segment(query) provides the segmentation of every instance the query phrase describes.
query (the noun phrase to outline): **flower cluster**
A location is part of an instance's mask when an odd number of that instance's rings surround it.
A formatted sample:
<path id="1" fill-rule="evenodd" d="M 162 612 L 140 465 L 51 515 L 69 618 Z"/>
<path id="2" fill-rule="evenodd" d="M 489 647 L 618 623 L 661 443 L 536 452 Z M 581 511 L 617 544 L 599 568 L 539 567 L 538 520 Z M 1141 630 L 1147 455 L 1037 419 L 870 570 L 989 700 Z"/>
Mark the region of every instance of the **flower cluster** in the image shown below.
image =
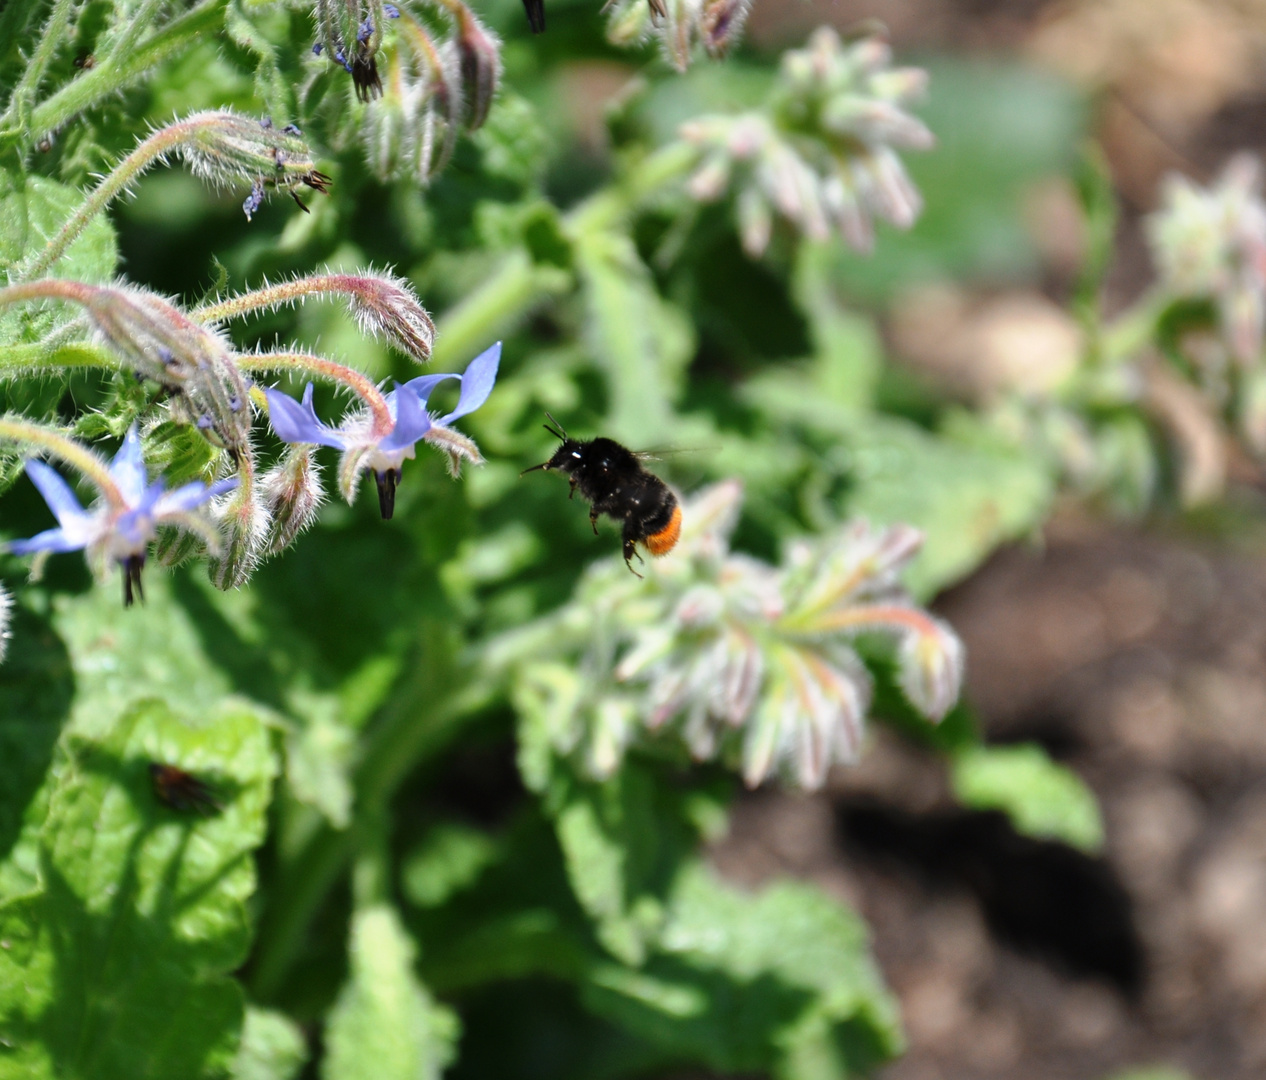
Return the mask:
<path id="1" fill-rule="evenodd" d="M 502 70 L 501 43 L 462 0 L 438 0 L 436 5 L 447 16 L 447 35 L 442 37 L 409 10 L 395 10 L 398 21 L 393 39 L 382 51 L 385 75 L 359 126 L 369 168 L 382 180 L 409 178 L 425 184 L 450 160 L 460 130 L 477 130 L 485 121 L 499 85 Z"/>
<path id="2" fill-rule="evenodd" d="M 698 45 L 712 58 L 722 58 L 741 37 L 752 0 L 615 0 L 605 7 L 608 12 L 607 38 L 614 44 L 625 47 L 656 37 L 667 60 L 679 71 L 687 70 Z"/>
<path id="3" fill-rule="evenodd" d="M 1262 200 L 1260 166 L 1247 155 L 1233 158 L 1216 185 L 1205 190 L 1183 176 L 1171 176 L 1165 183 L 1163 207 L 1148 221 L 1150 240 L 1164 290 L 1177 297 L 1212 300 L 1216 305 L 1222 332 L 1233 359 L 1241 365 L 1256 365 L 1261 359 L 1266 308 L 1266 204 Z"/>
<path id="4" fill-rule="evenodd" d="M 610 776 L 635 738 L 674 734 L 697 760 L 716 758 L 736 762 L 750 787 L 778 772 L 807 790 L 820 787 L 831 765 L 857 760 L 871 694 L 871 678 L 854 645 L 858 636 L 875 633 L 895 637 L 898 678 L 910 703 L 931 721 L 939 721 L 959 697 L 963 648 L 951 629 L 914 604 L 899 584 L 899 573 L 919 549 L 922 536 L 906 526 L 877 529 L 860 522 L 822 540 L 793 544 L 780 568 L 728 550 L 728 537 L 738 517 L 742 494 L 739 484 L 727 481 L 702 493 L 684 506 L 682 538 L 674 552 L 659 561 L 645 584 L 628 577 L 615 562 L 591 570 L 574 600 L 550 620 L 546 637 L 567 653 L 554 662 L 524 664 L 517 674 L 516 702 L 527 726 L 526 743 L 537 733 L 557 754 L 579 754 L 591 775 Z"/>
<path id="5" fill-rule="evenodd" d="M 916 68 L 891 68 L 891 49 L 877 36 L 845 44 L 834 30 L 822 27 L 813 34 L 806 48 L 785 53 L 776 90 L 765 109 L 732 116 L 709 116 L 682 126 L 682 138 L 698 148 L 700 162 L 687 187 L 699 201 L 713 201 L 732 190 L 743 244 L 754 257 L 766 251 L 777 213 L 808 239 L 825 239 L 834 228 L 856 249 L 869 250 L 873 244 L 873 220 L 880 218 L 902 229 L 912 226 L 923 205 L 896 151 L 900 149 L 928 149 L 934 140 L 928 129 L 904 108 L 925 89 L 926 73 Z"/>

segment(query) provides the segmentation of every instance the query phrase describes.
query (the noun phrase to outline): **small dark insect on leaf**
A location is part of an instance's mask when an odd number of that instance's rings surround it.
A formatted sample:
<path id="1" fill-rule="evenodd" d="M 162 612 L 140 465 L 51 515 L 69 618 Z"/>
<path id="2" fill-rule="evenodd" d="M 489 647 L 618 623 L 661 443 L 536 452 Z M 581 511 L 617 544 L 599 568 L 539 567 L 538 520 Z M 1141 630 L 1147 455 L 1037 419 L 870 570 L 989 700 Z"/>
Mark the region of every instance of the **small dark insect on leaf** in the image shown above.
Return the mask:
<path id="1" fill-rule="evenodd" d="M 194 812 L 205 815 L 221 810 L 222 805 L 211 788 L 203 781 L 174 765 L 151 763 L 149 767 L 156 797 L 169 808 L 183 812 Z"/>

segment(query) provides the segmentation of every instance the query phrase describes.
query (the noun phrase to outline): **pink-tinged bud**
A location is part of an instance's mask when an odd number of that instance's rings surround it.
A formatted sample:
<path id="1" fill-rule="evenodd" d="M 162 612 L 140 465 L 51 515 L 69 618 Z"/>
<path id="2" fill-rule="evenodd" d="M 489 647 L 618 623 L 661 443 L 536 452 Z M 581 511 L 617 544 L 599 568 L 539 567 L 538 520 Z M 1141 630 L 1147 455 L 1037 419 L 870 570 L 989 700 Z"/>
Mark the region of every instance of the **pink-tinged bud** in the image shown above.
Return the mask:
<path id="1" fill-rule="evenodd" d="M 900 684 L 909 701 L 929 720 L 939 722 L 958 699 L 961 689 L 964 665 L 964 650 L 960 639 L 944 622 L 924 615 L 925 625 L 906 634 L 898 651 Z"/>
<path id="2" fill-rule="evenodd" d="M 362 332 L 375 337 L 381 336 L 401 351 L 421 364 L 429 361 L 435 337 L 434 323 L 408 282 L 392 275 L 372 272 L 358 275 L 335 275 L 346 289 L 350 308 Z"/>
<path id="3" fill-rule="evenodd" d="M 736 208 L 740 235 L 744 251 L 752 258 L 759 258 L 767 250 L 772 234 L 773 216 L 772 211 L 766 199 L 756 187 L 748 187 L 741 191 L 737 200 Z"/>
<path id="4" fill-rule="evenodd" d="M 465 125 L 468 130 L 476 130 L 484 124 L 498 87 L 502 71 L 500 39 L 483 25 L 465 3 L 457 3 L 457 45 L 465 104 Z"/>
<path id="5" fill-rule="evenodd" d="M 4 660 L 11 635 L 10 625 L 11 621 L 12 599 L 5 587 L 0 586 L 0 664 Z"/>
<path id="6" fill-rule="evenodd" d="M 158 295 L 133 286 L 99 286 L 57 278 L 49 278 L 0 289 L 0 304 L 16 300 L 53 299 L 77 302 L 84 307 L 98 332 L 121 357 L 121 367 L 158 383 L 169 391 L 173 418 L 198 427 L 209 439 L 236 454 L 245 451 L 252 419 L 246 383 L 222 338 Z"/>
<path id="7" fill-rule="evenodd" d="M 722 154 L 712 154 L 690 178 L 687 183 L 687 191 L 694 198 L 702 202 L 712 202 L 720 198 L 727 188 L 731 173 L 731 167 L 728 158 Z"/>
<path id="8" fill-rule="evenodd" d="M 700 28 L 704 46 L 709 55 L 715 58 L 723 58 L 741 35 L 751 6 L 751 0 L 705 0 L 700 21 Z"/>
<path id="9" fill-rule="evenodd" d="M 293 444 L 288 447 L 278 464 L 264 474 L 260 481 L 261 496 L 270 516 L 266 550 L 270 555 L 281 551 L 314 522 L 324 499 L 319 466 L 315 459 L 316 447 L 308 444 Z"/>

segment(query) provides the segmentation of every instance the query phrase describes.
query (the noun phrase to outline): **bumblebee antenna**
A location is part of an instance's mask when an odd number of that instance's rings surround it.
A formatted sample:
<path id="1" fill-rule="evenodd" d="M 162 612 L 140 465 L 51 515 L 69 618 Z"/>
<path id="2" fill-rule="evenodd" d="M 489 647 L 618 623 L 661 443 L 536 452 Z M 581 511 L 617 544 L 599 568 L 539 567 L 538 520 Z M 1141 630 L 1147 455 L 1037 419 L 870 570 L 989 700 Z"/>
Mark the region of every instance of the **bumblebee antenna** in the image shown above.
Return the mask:
<path id="1" fill-rule="evenodd" d="M 550 413 L 546 412 L 546 416 L 550 419 L 550 424 L 542 425 L 550 434 L 564 442 L 567 440 L 567 436 L 562 426 Z"/>

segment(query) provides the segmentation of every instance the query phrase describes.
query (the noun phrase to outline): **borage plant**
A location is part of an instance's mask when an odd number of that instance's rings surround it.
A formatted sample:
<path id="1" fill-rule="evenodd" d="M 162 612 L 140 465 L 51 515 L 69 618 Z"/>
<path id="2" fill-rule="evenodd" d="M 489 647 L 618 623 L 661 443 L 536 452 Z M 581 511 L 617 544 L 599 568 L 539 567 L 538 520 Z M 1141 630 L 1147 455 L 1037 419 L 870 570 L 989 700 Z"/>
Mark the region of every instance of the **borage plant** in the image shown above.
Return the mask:
<path id="1" fill-rule="evenodd" d="M 819 31 L 773 66 L 666 71 L 653 48 L 612 111 L 605 168 L 582 182 L 550 160 L 550 137 L 538 106 L 555 68 L 608 47 L 585 38 L 528 40 L 520 13 L 477 12 L 461 1 L 11 3 L 0 12 L 0 1062 L 16 1076 L 645 1075 L 695 1066 L 792 1078 L 844 1076 L 896 1054 L 902 1044 L 895 1006 L 868 955 L 865 924 L 836 897 L 787 881 L 751 895 L 718 877 L 700 846 L 725 830 L 725 807 L 743 785 L 822 789 L 835 767 L 863 767 L 871 716 L 954 756 L 956 777 L 996 764 L 961 704 L 962 645 L 923 605 L 998 545 L 1043 519 L 1059 467 L 993 415 L 953 429 L 914 421 L 880 391 L 883 368 L 864 320 L 848 311 L 832 261 L 883 243 L 876 222 L 912 227 L 922 209 L 902 153 L 934 146 L 912 109 L 927 82 L 874 33 Z M 679 549 L 630 575 L 556 493 L 518 483 L 547 408 L 570 425 L 647 446 L 663 440 L 714 448 L 682 466 L 684 525 Z M 748 12 L 734 0 L 611 5 L 610 41 L 634 49 L 653 39 L 672 68 L 731 52 Z M 97 577 L 121 570 L 126 611 L 68 560 L 50 557 L 82 549 Z M 1084 790 L 1040 753 L 1026 764 L 1083 803 Z M 1217 310 L 1238 342 L 1243 324 L 1238 277 Z M 338 450 L 337 489 L 347 506 L 326 503 L 322 448 Z M 979 796 L 1010 811 L 1027 807 L 1025 789 Z M 377 505 L 357 495 L 362 473 L 375 477 Z"/>

